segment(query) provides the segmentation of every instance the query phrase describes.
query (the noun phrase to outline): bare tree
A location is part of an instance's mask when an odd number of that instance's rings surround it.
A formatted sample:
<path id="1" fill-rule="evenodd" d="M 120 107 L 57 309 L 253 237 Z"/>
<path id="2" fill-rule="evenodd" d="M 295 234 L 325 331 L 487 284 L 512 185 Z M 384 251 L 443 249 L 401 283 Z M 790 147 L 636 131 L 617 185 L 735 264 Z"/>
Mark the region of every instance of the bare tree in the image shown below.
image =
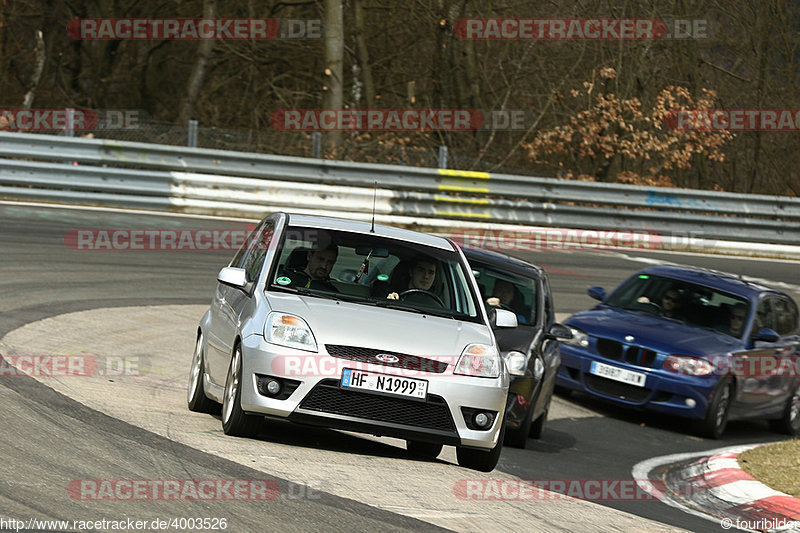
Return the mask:
<path id="1" fill-rule="evenodd" d="M 208 62 L 213 50 L 215 42 L 213 39 L 204 39 L 200 43 L 196 60 L 190 76 L 185 95 L 178 117 L 178 122 L 183 125 L 191 118 L 201 89 L 204 81 Z M 214 18 L 216 11 L 216 0 L 204 0 L 204 18 Z"/>
<path id="2" fill-rule="evenodd" d="M 325 85 L 323 95 L 323 108 L 338 110 L 343 108 L 343 89 L 344 33 L 343 10 L 342 0 L 324 0 L 324 18 L 325 24 L 324 47 L 324 61 Z M 333 131 L 326 135 L 325 144 L 330 149 L 339 149 L 342 144 L 342 131 Z"/>

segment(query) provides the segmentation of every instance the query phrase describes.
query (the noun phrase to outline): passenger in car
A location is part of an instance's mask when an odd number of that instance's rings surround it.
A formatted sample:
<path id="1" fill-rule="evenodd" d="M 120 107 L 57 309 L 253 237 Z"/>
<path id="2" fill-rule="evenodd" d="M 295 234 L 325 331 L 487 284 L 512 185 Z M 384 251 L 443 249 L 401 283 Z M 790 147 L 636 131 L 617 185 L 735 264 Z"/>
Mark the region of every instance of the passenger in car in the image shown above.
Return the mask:
<path id="1" fill-rule="evenodd" d="M 284 270 L 286 275 L 291 281 L 289 285 L 295 287 L 301 287 L 334 292 L 339 292 L 332 282 L 329 276 L 333 268 L 338 257 L 338 246 L 332 243 L 322 249 L 311 249 L 306 252 L 306 257 L 307 263 L 305 268 L 295 267 L 288 267 Z"/>
<path id="2" fill-rule="evenodd" d="M 741 337 L 746 319 L 746 305 L 742 303 L 738 303 L 729 310 L 729 322 L 728 324 L 718 328 L 722 332 L 737 338 Z"/>

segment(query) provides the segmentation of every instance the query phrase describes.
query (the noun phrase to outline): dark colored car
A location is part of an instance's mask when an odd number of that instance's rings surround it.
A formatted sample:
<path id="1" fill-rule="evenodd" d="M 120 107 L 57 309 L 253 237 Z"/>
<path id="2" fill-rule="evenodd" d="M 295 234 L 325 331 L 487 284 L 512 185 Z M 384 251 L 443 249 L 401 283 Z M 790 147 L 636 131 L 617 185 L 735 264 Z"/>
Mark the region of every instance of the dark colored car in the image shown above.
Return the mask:
<path id="1" fill-rule="evenodd" d="M 572 315 L 565 323 L 572 330 L 573 338 L 561 344 L 561 364 L 557 379 L 558 386 L 581 391 L 620 404 L 693 419 L 698 432 L 707 437 L 719 438 L 730 419 L 767 419 L 774 430 L 793 435 L 800 434 L 800 328 L 796 303 L 786 294 L 730 274 L 690 267 L 656 266 L 637 272 L 607 296 L 601 287 L 591 287 L 588 294 L 602 303 L 592 309 Z"/>
<path id="2" fill-rule="evenodd" d="M 497 328 L 494 332 L 502 355 L 510 374 L 509 400 L 506 412 L 506 428 L 505 443 L 511 446 L 525 448 L 528 437 L 539 438 L 545 426 L 560 360 L 556 336 L 569 336 L 569 332 L 564 326 L 556 324 L 552 298 L 547 275 L 541 267 L 507 255 L 487 250 L 465 248 L 464 252 L 476 278 L 484 300 L 490 313 L 493 308 L 509 309 L 517 316 L 518 328 Z"/>

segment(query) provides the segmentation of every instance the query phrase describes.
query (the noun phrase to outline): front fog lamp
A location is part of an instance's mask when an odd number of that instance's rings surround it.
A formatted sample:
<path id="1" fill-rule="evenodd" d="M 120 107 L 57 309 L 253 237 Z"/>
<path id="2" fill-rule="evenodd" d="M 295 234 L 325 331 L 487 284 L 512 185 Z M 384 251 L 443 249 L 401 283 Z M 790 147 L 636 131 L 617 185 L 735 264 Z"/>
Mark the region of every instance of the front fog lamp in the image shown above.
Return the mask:
<path id="1" fill-rule="evenodd" d="M 486 429 L 492 424 L 493 420 L 493 416 L 490 414 L 482 412 L 479 412 L 474 416 L 473 421 L 476 426 L 481 429 Z"/>
<path id="2" fill-rule="evenodd" d="M 511 351 L 504 354 L 503 357 L 510 374 L 519 376 L 524 374 L 526 365 L 526 357 L 524 353 L 517 351 Z"/>
<path id="3" fill-rule="evenodd" d="M 310 351 L 317 351 L 317 346 L 314 337 L 307 323 L 301 318 L 297 316 L 289 314 L 272 312 L 268 317 L 265 327 L 265 338 L 267 342 L 278 345 Z"/>
<path id="4" fill-rule="evenodd" d="M 280 384 L 278 381 L 274 380 L 270 380 L 267 384 L 267 392 L 271 395 L 276 395 L 280 392 L 281 388 Z"/>
<path id="5" fill-rule="evenodd" d="M 466 375 L 475 377 L 496 378 L 500 376 L 501 362 L 499 355 L 494 347 L 482 344 L 469 344 L 463 351 L 454 369 L 454 374 Z"/>

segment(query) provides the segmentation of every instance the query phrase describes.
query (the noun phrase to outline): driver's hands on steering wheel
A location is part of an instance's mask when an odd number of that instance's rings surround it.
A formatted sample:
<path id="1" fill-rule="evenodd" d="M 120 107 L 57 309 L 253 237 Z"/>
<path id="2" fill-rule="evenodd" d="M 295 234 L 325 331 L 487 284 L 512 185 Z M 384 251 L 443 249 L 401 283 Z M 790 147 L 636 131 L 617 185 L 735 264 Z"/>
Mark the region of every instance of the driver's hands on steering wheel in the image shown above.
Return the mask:
<path id="1" fill-rule="evenodd" d="M 399 300 L 399 294 L 396 292 L 391 292 L 393 293 L 389 293 L 386 298 L 389 299 L 395 300 Z"/>
<path id="2" fill-rule="evenodd" d="M 501 306 L 500 305 L 500 299 L 497 297 L 490 297 L 486 299 L 486 304 L 490 306 L 497 307 Z"/>

